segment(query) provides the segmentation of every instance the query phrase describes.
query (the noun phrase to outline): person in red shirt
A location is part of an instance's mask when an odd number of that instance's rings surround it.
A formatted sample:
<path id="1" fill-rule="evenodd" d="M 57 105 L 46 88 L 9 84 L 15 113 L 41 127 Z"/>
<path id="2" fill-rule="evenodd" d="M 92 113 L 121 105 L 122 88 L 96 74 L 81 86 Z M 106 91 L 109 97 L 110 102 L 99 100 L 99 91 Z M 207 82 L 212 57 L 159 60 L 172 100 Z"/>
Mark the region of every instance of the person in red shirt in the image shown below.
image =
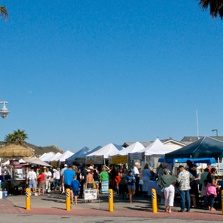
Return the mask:
<path id="1" fill-rule="evenodd" d="M 40 197 L 40 192 L 42 188 L 42 195 L 44 195 L 45 185 L 45 175 L 43 171 L 40 171 L 37 179 L 38 181 L 38 194 Z"/>
<path id="2" fill-rule="evenodd" d="M 121 174 L 122 173 L 118 172 L 115 178 L 115 181 L 117 194 L 119 194 L 119 186 L 121 179 Z"/>
<path id="3" fill-rule="evenodd" d="M 211 164 L 212 163 L 207 163 L 208 172 L 211 173 L 211 168 L 212 170 Z"/>

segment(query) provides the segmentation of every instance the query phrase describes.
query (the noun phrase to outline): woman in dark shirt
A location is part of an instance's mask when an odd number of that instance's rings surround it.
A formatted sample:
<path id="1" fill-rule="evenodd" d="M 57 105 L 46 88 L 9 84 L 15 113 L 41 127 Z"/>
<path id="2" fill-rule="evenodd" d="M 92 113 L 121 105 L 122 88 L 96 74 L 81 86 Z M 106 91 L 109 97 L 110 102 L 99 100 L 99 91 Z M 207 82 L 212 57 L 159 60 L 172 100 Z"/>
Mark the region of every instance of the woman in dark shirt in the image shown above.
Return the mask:
<path id="1" fill-rule="evenodd" d="M 94 184 L 94 188 L 96 188 L 99 195 L 99 187 L 100 177 L 97 170 L 95 169 L 94 168 L 93 174 Z"/>
<path id="2" fill-rule="evenodd" d="M 218 179 L 216 179 L 216 169 L 214 168 L 212 168 L 210 172 L 211 173 L 208 173 L 206 180 L 207 185 L 206 190 L 206 191 L 208 198 L 208 209 L 212 211 L 216 211 L 216 209 L 214 207 L 214 200 L 217 195 L 217 187 L 219 187 L 218 184 Z"/>

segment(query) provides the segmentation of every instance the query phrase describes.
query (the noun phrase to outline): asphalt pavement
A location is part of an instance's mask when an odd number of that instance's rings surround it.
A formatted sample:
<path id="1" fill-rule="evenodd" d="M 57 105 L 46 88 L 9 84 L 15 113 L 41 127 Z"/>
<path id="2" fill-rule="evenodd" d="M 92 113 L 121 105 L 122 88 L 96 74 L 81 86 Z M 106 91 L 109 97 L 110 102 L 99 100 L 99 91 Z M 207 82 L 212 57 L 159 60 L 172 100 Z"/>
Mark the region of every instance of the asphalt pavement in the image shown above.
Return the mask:
<path id="1" fill-rule="evenodd" d="M 191 209 L 191 211 L 182 213 L 178 212 L 179 208 L 179 200 L 176 199 L 175 206 L 171 214 L 164 212 L 165 206 L 158 204 L 158 213 L 152 213 L 151 198 L 137 197 L 134 198 L 133 203 L 129 203 L 129 201 L 115 194 L 114 197 L 114 212 L 109 212 L 108 195 L 100 195 L 98 199 L 90 202 L 80 198 L 77 205 L 71 205 L 71 211 L 66 211 L 66 196 L 57 192 L 52 193 L 41 196 L 31 196 L 31 210 L 26 210 L 26 195 L 8 196 L 8 199 L 0 199 L 0 213 L 2 222 L 22 222 L 24 223 L 32 221 L 32 223 L 38 222 L 42 220 L 44 222 L 61 222 L 61 218 L 65 222 L 72 222 L 76 221 L 86 223 L 91 222 L 95 223 L 108 222 L 114 222 L 114 223 L 123 221 L 136 222 L 147 222 L 148 220 L 151 222 L 159 220 L 159 222 L 172 222 L 170 223 L 179 222 L 185 222 L 192 219 L 195 222 L 203 222 L 207 221 L 218 222 L 223 220 L 222 211 L 219 209 L 214 212 L 209 211 L 202 208 L 196 209 Z"/>

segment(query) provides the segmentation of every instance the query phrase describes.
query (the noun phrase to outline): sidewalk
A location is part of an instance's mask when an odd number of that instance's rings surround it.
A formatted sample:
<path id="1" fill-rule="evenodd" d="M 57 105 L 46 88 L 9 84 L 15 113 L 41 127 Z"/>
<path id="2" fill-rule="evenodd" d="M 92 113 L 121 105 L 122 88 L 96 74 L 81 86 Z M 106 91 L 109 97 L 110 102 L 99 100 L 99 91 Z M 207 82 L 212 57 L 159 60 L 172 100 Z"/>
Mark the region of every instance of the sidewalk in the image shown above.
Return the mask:
<path id="1" fill-rule="evenodd" d="M 54 193 L 43 196 L 31 196 L 31 210 L 26 210 L 26 197 L 23 195 L 14 196 L 10 196 L 6 199 L 0 199 L 0 214 L 11 214 L 34 215 L 60 215 L 93 216 L 98 216 L 121 217 L 133 217 L 150 218 L 181 219 L 190 220 L 194 220 L 223 221 L 223 216 L 221 210 L 217 210 L 216 212 L 211 212 L 207 210 L 199 209 L 191 209 L 190 213 L 186 212 L 182 213 L 178 212 L 179 207 L 174 207 L 171 214 L 164 212 L 164 205 L 158 205 L 159 213 L 152 213 L 151 200 L 152 199 L 148 199 L 140 197 L 136 197 L 131 205 L 127 200 L 123 200 L 120 196 L 115 195 L 114 200 L 114 211 L 109 213 L 108 208 L 108 195 L 100 195 L 99 200 L 93 200 L 90 204 L 83 199 L 79 199 L 78 205 L 71 205 L 71 211 L 66 211 L 65 195 L 62 195 L 58 193 Z"/>

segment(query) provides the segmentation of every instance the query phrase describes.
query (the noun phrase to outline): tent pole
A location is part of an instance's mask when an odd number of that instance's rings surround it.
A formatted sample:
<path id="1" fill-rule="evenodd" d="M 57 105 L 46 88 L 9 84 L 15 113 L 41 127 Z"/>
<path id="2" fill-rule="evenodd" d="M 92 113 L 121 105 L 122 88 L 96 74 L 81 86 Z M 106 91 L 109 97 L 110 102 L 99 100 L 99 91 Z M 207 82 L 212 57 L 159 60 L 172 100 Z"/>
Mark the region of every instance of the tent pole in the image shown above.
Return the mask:
<path id="1" fill-rule="evenodd" d="M 220 168 L 219 161 L 219 156 L 218 158 L 218 174 L 220 172 Z"/>

